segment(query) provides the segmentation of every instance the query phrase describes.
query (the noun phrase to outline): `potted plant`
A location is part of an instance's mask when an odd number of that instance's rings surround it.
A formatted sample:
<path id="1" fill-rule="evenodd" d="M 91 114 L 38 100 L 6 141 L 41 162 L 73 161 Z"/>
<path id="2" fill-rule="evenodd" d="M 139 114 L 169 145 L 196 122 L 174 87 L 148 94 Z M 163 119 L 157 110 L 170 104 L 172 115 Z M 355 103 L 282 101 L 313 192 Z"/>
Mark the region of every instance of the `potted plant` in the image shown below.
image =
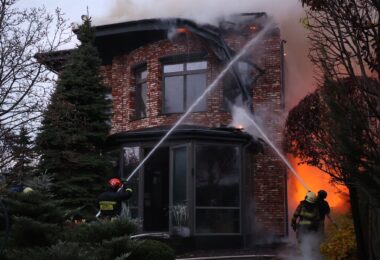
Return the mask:
<path id="1" fill-rule="evenodd" d="M 188 218 L 189 220 L 187 205 L 183 203 L 179 203 L 172 206 L 171 213 L 172 213 L 174 226 L 173 227 L 173 233 L 176 235 L 183 237 L 189 237 L 190 235 L 190 230 L 188 226 Z"/>

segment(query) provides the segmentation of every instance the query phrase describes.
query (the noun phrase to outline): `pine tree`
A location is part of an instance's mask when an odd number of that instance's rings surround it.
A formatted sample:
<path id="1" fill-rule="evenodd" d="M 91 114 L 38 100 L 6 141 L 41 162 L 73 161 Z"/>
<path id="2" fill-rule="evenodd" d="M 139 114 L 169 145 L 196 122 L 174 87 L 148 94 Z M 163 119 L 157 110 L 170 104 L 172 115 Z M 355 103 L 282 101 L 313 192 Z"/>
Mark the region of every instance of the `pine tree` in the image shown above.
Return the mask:
<path id="1" fill-rule="evenodd" d="M 101 191 L 105 174 L 108 170 L 109 165 L 102 154 L 106 137 L 109 131 L 109 120 L 110 102 L 107 98 L 108 88 L 102 84 L 102 78 L 99 73 L 101 62 L 96 49 L 93 45 L 94 39 L 94 30 L 91 26 L 90 18 L 86 18 L 76 34 L 81 43 L 73 52 L 60 75 L 55 91 L 52 95 L 50 103 L 45 114 L 37 141 L 41 157 L 40 170 L 54 175 L 54 186 L 53 191 L 59 199 L 63 200 L 63 205 L 69 209 L 84 208 L 90 209 L 94 204 L 97 194 Z"/>
<path id="2" fill-rule="evenodd" d="M 22 183 L 25 179 L 26 176 L 31 174 L 34 168 L 33 163 L 35 156 L 34 143 L 31 138 L 26 127 L 21 127 L 20 132 L 16 135 L 14 135 L 14 140 L 12 144 L 11 148 L 13 155 L 13 160 L 15 164 L 10 171 L 11 171 L 10 179 Z"/>
<path id="3" fill-rule="evenodd" d="M 52 259 L 60 260 L 73 259 L 99 259 L 110 260 L 122 255 L 127 254 L 133 249 L 130 240 L 129 235 L 137 230 L 135 223 L 123 218 L 118 218 L 112 221 L 77 222 L 67 217 L 66 213 L 61 206 L 61 201 L 56 200 L 52 194 L 44 190 L 44 186 L 27 193 L 8 193 L 4 202 L 7 207 L 10 220 L 10 232 L 6 234 L 4 226 L 0 230 L 0 242 L 3 250 L 0 254 L 0 259 L 13 260 L 25 259 L 29 260 Z M 4 223 L 4 215 L 2 211 L 0 213 L 0 224 Z"/>

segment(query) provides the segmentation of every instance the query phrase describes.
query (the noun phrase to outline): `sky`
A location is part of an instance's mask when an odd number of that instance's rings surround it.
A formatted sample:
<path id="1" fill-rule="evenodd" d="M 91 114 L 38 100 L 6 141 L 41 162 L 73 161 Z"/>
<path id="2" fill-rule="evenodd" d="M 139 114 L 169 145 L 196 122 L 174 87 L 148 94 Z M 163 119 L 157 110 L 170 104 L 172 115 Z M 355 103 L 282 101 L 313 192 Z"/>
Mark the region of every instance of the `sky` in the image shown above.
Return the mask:
<path id="1" fill-rule="evenodd" d="M 38 7 L 45 6 L 47 10 L 52 12 L 58 7 L 65 13 L 67 18 L 72 22 L 81 22 L 81 15 L 82 15 L 87 13 L 87 7 L 89 8 L 89 12 L 91 16 L 98 17 L 105 16 L 109 10 L 110 6 L 114 1 L 112 0 L 19 0 L 17 5 L 20 7 L 30 8 L 28 7 Z"/>

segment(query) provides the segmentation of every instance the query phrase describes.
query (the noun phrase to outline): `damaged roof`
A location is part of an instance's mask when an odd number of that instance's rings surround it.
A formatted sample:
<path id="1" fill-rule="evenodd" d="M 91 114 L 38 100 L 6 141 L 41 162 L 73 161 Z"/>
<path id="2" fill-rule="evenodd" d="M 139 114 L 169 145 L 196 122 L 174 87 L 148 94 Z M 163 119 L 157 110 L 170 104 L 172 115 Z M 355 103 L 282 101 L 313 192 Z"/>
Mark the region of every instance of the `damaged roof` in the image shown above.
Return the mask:
<path id="1" fill-rule="evenodd" d="M 178 28 L 184 28 L 204 39 L 208 44 L 210 48 L 217 58 L 223 63 L 228 63 L 236 53 L 224 41 L 223 34 L 230 32 L 240 32 L 249 24 L 255 24 L 259 26 L 267 21 L 267 17 L 265 13 L 246 13 L 232 16 L 228 19 L 221 20 L 219 26 L 207 25 L 201 25 L 191 20 L 178 18 L 153 19 L 149 19 L 96 26 L 95 29 L 95 45 L 104 64 L 111 64 L 113 57 L 130 52 L 133 50 L 149 43 L 168 38 L 168 33 L 172 30 Z M 72 50 L 67 50 L 49 53 L 40 53 L 35 56 L 39 62 L 47 66 L 54 72 L 59 72 L 63 67 L 67 58 Z M 249 90 L 243 84 L 236 67 L 232 67 L 231 71 L 237 85 L 242 91 L 244 100 L 250 100 Z M 265 71 L 255 64 L 253 65 L 258 72 L 255 80 L 263 74 Z"/>

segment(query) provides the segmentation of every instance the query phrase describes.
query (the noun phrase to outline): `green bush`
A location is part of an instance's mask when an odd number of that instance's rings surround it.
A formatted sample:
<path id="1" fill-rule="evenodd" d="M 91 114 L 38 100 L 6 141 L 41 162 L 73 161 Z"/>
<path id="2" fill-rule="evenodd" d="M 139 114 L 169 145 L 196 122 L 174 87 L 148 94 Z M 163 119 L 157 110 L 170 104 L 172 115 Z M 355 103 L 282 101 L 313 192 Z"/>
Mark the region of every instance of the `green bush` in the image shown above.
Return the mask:
<path id="1" fill-rule="evenodd" d="M 342 215 L 337 219 L 338 229 L 332 224 L 328 225 L 326 234 L 326 238 L 325 242 L 320 245 L 321 253 L 328 259 L 357 259 L 357 251 L 355 234 L 352 217 L 349 213 L 348 215 Z"/>
<path id="2" fill-rule="evenodd" d="M 161 242 L 153 240 L 140 240 L 142 241 L 137 241 L 135 245 L 133 246 L 131 254 L 128 258 L 128 260 L 153 260 L 151 259 L 158 260 L 174 260 L 175 258 L 175 254 L 174 250 L 167 245 Z"/>
<path id="3" fill-rule="evenodd" d="M 14 222 L 12 226 L 11 237 L 11 245 L 17 247 L 22 247 L 45 246 L 49 246 L 55 243 L 57 239 L 57 233 L 60 231 L 57 225 L 40 222 L 26 217 L 15 217 Z"/>
<path id="4" fill-rule="evenodd" d="M 68 241 L 81 243 L 85 241 L 91 243 L 97 243 L 117 237 L 124 236 L 136 232 L 137 228 L 135 224 L 128 220 L 115 219 L 111 221 L 106 220 L 104 221 L 94 221 L 94 222 L 77 225 L 73 228 L 66 231 L 63 235 L 63 240 Z"/>
<path id="5" fill-rule="evenodd" d="M 131 249 L 131 245 L 129 236 L 128 235 L 126 236 L 113 238 L 110 240 L 103 241 L 102 244 L 103 251 L 106 252 L 107 256 L 109 259 L 113 259 L 122 255 L 130 251 Z"/>

